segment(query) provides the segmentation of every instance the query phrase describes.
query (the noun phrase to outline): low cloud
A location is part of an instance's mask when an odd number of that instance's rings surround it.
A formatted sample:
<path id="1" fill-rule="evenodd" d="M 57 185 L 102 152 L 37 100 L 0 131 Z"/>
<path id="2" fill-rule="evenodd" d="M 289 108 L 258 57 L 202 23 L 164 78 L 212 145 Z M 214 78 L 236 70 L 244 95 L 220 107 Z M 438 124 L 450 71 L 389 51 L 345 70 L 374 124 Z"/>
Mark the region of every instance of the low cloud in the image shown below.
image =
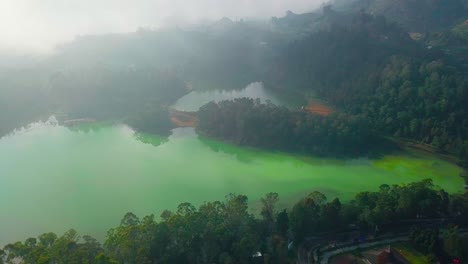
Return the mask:
<path id="1" fill-rule="evenodd" d="M 297 12 L 306 12 L 319 6 L 324 0 L 39 0 L 0 0 L 0 51 L 5 50 L 21 52 L 50 52 L 56 44 L 72 40 L 77 35 L 124 32 L 134 31 L 139 27 L 158 27 L 174 21 L 195 22 L 201 20 L 213 20 L 225 17 L 236 19 L 245 18 L 267 18 L 273 16 L 282 16 L 288 9 Z"/>

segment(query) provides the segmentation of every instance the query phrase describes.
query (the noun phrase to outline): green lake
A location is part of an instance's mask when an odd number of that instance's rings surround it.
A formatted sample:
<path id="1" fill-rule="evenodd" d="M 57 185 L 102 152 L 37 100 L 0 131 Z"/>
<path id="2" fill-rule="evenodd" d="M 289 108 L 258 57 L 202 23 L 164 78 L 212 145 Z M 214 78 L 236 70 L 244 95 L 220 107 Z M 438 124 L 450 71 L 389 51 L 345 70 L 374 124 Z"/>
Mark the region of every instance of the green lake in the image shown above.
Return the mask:
<path id="1" fill-rule="evenodd" d="M 181 202 L 191 202 L 198 205 L 206 201 L 221 200 L 229 193 L 247 194 L 250 200 L 253 214 L 259 206 L 259 198 L 270 192 L 279 192 L 281 200 L 280 207 L 286 208 L 311 191 L 318 190 L 326 194 L 331 199 L 336 196 L 344 200 L 351 199 L 358 191 L 375 190 L 382 184 L 400 184 L 432 178 L 435 184 L 451 192 L 464 191 L 460 168 L 445 161 L 420 153 L 403 153 L 374 160 L 364 158 L 352 160 L 335 160 L 264 151 L 232 145 L 198 136 L 192 128 L 176 128 L 169 138 L 137 134 L 127 125 L 85 125 L 78 128 L 69 128 L 59 125 L 53 117 L 46 122 L 37 122 L 16 131 L 0 139 L 0 245 L 51 231 L 61 233 L 72 227 L 82 235 L 87 234 L 103 240 L 108 229 L 118 225 L 123 215 L 130 211 L 142 216 L 153 213 L 158 217 L 164 209 L 174 210 Z M 303 102 L 297 98 L 288 98 L 267 90 L 257 81 L 240 90 L 218 91 L 193 91 L 178 100 L 172 107 L 179 110 L 195 111 L 208 102 L 248 97 L 291 107 L 299 107 Z"/>
<path id="2" fill-rule="evenodd" d="M 385 157 L 378 160 L 357 159 L 353 160 L 342 160 L 324 159 L 269 152 L 239 147 L 198 137 L 192 128 L 175 129 L 169 138 L 135 134 L 133 130 L 126 125 L 98 126 L 91 129 L 70 129 L 51 122 L 39 122 L 0 139 L 0 244 L 23 239 L 48 231 L 59 233 L 73 227 L 81 234 L 89 234 L 103 240 L 106 230 L 117 225 L 124 214 L 130 210 L 140 216 L 153 213 L 158 216 L 164 209 L 174 210 L 179 203 L 189 201 L 197 205 L 203 202 L 222 199 L 229 193 L 241 193 L 249 196 L 253 209 L 257 206 L 258 199 L 268 192 L 278 192 L 282 200 L 281 206 L 285 206 L 309 192 L 319 190 L 331 197 L 337 196 L 345 200 L 351 198 L 357 191 L 376 190 L 381 183 L 394 184 L 416 181 L 426 178 L 432 178 L 436 184 L 451 192 L 463 191 L 463 182 L 459 175 L 461 169 L 449 163 L 430 156 L 407 153 Z"/>

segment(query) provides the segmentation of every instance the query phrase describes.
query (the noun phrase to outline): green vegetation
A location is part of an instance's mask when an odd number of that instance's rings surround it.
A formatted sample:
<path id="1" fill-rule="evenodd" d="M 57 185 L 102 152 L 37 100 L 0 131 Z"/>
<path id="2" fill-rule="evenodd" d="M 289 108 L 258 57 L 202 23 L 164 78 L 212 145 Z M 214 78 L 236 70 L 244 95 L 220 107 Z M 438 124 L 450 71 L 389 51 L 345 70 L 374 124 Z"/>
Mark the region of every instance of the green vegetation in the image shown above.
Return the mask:
<path id="1" fill-rule="evenodd" d="M 372 127 L 381 134 L 405 138 L 434 146 L 438 151 L 447 151 L 456 155 L 465 163 L 467 158 L 468 123 L 467 116 L 468 85 L 464 73 L 463 61 L 453 59 L 444 46 L 428 48 L 420 42 L 413 41 L 404 30 L 382 17 L 375 17 L 362 12 L 353 16 L 333 12 L 322 15 L 332 21 L 330 26 L 293 43 L 285 50 L 280 59 L 269 71 L 266 83 L 268 87 L 279 89 L 297 89 L 305 93 L 315 92 L 330 104 L 344 113 L 365 117 Z"/>
<path id="2" fill-rule="evenodd" d="M 170 130 L 174 128 L 174 124 L 170 121 L 169 116 L 169 112 L 167 108 L 161 107 L 148 107 L 148 109 L 140 112 L 135 113 L 123 121 L 127 124 L 139 132 L 155 134 L 168 136 L 170 134 Z"/>
<path id="3" fill-rule="evenodd" d="M 442 236 L 438 229 L 428 228 L 426 229 L 418 227 L 414 227 L 410 234 L 410 239 L 411 245 L 421 252 L 425 254 L 425 256 L 421 256 L 421 254 L 417 254 L 414 252 L 407 252 L 408 251 L 412 251 L 408 248 L 402 248 L 406 251 L 410 257 L 413 257 L 421 261 L 425 258 L 429 260 L 428 262 L 434 262 L 435 259 L 442 259 L 444 263 L 453 259 L 459 259 L 463 264 L 463 260 L 468 260 L 467 241 L 466 237 L 461 237 L 457 226 L 449 226 L 444 230 L 442 230 Z"/>
<path id="4" fill-rule="evenodd" d="M 423 264 L 430 263 L 429 258 L 423 254 L 416 250 L 414 248 L 411 244 L 407 243 L 398 243 L 400 244 L 392 245 L 392 248 L 399 252 L 409 263 L 419 264 Z"/>
<path id="5" fill-rule="evenodd" d="M 465 0 L 453 0 L 449 1 L 439 0 L 396 0 L 392 1 L 382 0 L 336 0 L 332 3 L 336 3 L 337 7 L 342 10 L 352 10 L 356 11 L 363 10 L 367 12 L 386 17 L 390 21 L 397 23 L 409 31 L 424 32 L 440 30 L 450 28 L 453 24 L 462 19 L 467 19 L 466 15 L 468 10 L 468 2 Z"/>
<path id="6" fill-rule="evenodd" d="M 3 249 L 4 257 L 0 262 L 5 263 L 17 263 L 20 259 L 22 263 L 42 263 L 40 264 L 52 263 L 116 263 L 111 261 L 106 262 L 103 256 L 103 250 L 99 242 L 93 238 L 88 236 L 79 237 L 75 230 L 71 229 L 59 237 L 53 233 L 45 233 L 36 238 L 29 238 L 24 243 L 18 242 L 6 245 Z"/>
<path id="7" fill-rule="evenodd" d="M 442 238 L 443 250 L 449 257 L 454 258 L 459 258 L 462 260 L 468 260 L 468 251 L 466 250 L 468 247 L 468 236 L 464 235 L 465 236 L 460 236 L 459 231 L 457 226 L 452 226 L 443 231 Z"/>
<path id="8" fill-rule="evenodd" d="M 331 156 L 335 157 L 348 156 L 368 155 L 373 146 L 383 148 L 384 143 L 377 144 L 377 138 L 363 116 L 350 116 L 343 114 L 336 114 L 329 117 L 308 114 L 304 112 L 293 112 L 284 107 L 279 107 L 269 103 L 264 105 L 258 100 L 243 98 L 232 101 L 224 101 L 217 103 L 210 103 L 200 108 L 198 115 L 199 119 L 197 130 L 205 135 L 230 141 L 238 144 L 280 150 L 298 151 L 319 156 Z"/>
<path id="9" fill-rule="evenodd" d="M 262 206 L 259 219 L 248 213 L 248 200 L 246 196 L 229 194 L 225 201 L 206 202 L 198 208 L 189 203 L 181 203 L 175 212 L 165 211 L 161 214 L 160 221 L 156 221 L 154 216 L 150 215 L 141 219 L 132 213 L 127 213 L 121 221 L 119 226 L 109 230 L 103 246 L 94 239 L 88 236 L 79 237 L 75 231 L 71 230 L 59 237 L 53 233 L 46 233 L 36 238 L 30 238 L 25 241 L 6 245 L 1 252 L 0 258 L 2 262 L 12 263 L 19 260 L 26 263 L 222 263 L 293 263 L 296 254 L 288 249 L 288 242 L 291 238 L 297 246 L 307 237 L 328 231 L 337 232 L 345 229 L 351 224 L 369 226 L 409 219 L 421 214 L 426 217 L 457 216 L 462 221 L 468 220 L 468 197 L 464 193 L 464 203 L 456 206 L 451 205 L 458 195 L 449 196 L 442 190 L 434 189 L 429 179 L 424 181 L 400 186 L 381 185 L 380 191 L 359 193 L 350 203 L 342 204 L 337 198 L 328 203 L 326 196 L 316 191 L 301 199 L 289 210 L 278 211 L 277 206 L 279 199 L 277 193 L 269 193 L 261 200 Z M 412 242 L 431 253 L 436 247 L 437 231 L 432 230 L 423 231 L 416 230 L 411 233 Z M 444 242 L 447 250 L 451 254 L 460 254 L 458 244 L 445 242 L 451 240 L 450 236 L 457 236 L 456 230 L 447 232 Z M 254 257 L 259 252 L 263 258 Z M 426 233 L 431 238 L 427 240 Z"/>
<path id="10" fill-rule="evenodd" d="M 464 39 L 462 40 L 468 41 L 468 18 L 466 22 L 465 20 L 464 22 L 457 25 L 452 29 L 453 33 L 458 37 Z"/>

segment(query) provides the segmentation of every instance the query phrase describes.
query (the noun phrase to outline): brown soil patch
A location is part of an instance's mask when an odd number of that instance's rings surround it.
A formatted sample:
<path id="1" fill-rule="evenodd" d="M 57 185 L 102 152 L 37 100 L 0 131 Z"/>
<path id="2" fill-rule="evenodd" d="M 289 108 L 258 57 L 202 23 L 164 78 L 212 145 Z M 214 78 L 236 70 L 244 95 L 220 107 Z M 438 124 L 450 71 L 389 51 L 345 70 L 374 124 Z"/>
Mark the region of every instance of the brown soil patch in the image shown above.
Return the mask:
<path id="1" fill-rule="evenodd" d="M 313 101 L 311 101 L 307 106 L 303 107 L 303 110 L 309 113 L 311 113 L 324 116 L 328 116 L 333 113 L 333 110 L 329 107 L 321 103 Z"/>
<path id="2" fill-rule="evenodd" d="M 170 111 L 170 119 L 173 124 L 178 127 L 196 127 L 197 121 L 198 121 L 195 113 L 178 111 L 172 110 L 174 111 Z"/>

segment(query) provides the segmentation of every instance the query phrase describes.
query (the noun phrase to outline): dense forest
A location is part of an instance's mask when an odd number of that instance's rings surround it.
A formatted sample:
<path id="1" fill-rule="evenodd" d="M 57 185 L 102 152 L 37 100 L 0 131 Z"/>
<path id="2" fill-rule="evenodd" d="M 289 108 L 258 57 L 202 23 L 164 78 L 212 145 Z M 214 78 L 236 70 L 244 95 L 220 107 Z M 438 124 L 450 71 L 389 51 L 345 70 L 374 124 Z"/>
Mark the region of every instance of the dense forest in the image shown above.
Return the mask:
<path id="1" fill-rule="evenodd" d="M 322 156 L 345 157 L 377 154 L 378 151 L 386 148 L 384 141 L 378 138 L 365 117 L 357 115 L 335 114 L 328 116 L 313 115 L 302 111 L 292 111 L 285 107 L 276 106 L 270 103 L 264 104 L 257 100 L 242 98 L 231 101 L 224 101 L 217 103 L 212 102 L 202 107 L 198 113 L 197 131 L 207 136 L 223 139 L 238 144 L 287 151 L 293 151 Z"/>
<path id="2" fill-rule="evenodd" d="M 330 27 L 291 43 L 267 75 L 266 80 L 268 86 L 277 89 L 295 89 L 308 93 L 316 93 L 334 107 L 348 114 L 365 116 L 375 129 L 384 135 L 390 135 L 432 145 L 439 150 L 456 154 L 466 162 L 468 150 L 468 110 L 466 102 L 468 98 L 468 84 L 466 80 L 466 61 L 463 56 L 456 56 L 463 47 L 468 47 L 468 42 L 462 37 L 466 28 L 459 24 L 453 31 L 427 37 L 426 41 L 414 41 L 407 32 L 395 24 L 389 22 L 382 16 L 374 16 L 361 12 L 346 19 L 339 13 L 327 8 L 323 15 L 332 22 Z M 449 44 L 459 49 L 446 50 Z M 431 46 L 430 42 L 438 45 Z"/>
<path id="3" fill-rule="evenodd" d="M 29 238 L 24 241 L 5 245 L 0 252 L 0 263 L 94 263 L 101 264 L 124 263 L 294 263 L 298 249 L 308 237 L 319 235 L 326 237 L 335 234 L 341 234 L 343 240 L 353 240 L 357 229 L 360 236 L 373 235 L 393 231 L 385 226 L 410 220 L 417 222 L 426 219 L 441 217 L 450 218 L 455 222 L 468 224 L 468 193 L 451 195 L 435 187 L 430 180 L 398 186 L 381 185 L 379 191 L 358 193 L 353 200 L 343 203 L 337 198 L 330 200 L 322 193 L 315 191 L 295 203 L 293 207 L 288 209 L 278 208 L 279 195 L 275 193 L 269 193 L 261 199 L 260 215 L 252 215 L 248 209 L 248 198 L 243 195 L 228 194 L 225 201 L 206 202 L 197 208 L 189 203 L 181 203 L 174 212 L 164 211 L 158 221 L 153 214 L 141 219 L 132 213 L 126 213 L 118 227 L 110 229 L 103 244 L 89 236 L 79 236 L 75 230 L 69 230 L 59 237 L 54 233 L 46 233 L 34 238 Z M 435 228 L 428 229 L 421 225 L 408 231 L 412 244 L 422 252 L 442 261 L 449 257 L 459 257 L 462 261 L 468 259 L 466 250 L 467 241 L 460 237 L 455 226 L 444 227 L 443 236 Z M 378 232 L 375 226 L 381 227 Z"/>
<path id="4" fill-rule="evenodd" d="M 362 10 L 375 15 L 385 16 L 388 20 L 398 24 L 404 28 L 411 32 L 426 32 L 443 30 L 451 27 L 460 20 L 467 19 L 466 14 L 468 7 L 468 1 L 464 0 L 452 0 L 448 1 L 442 0 L 416 0 L 412 1 L 400 0 L 389 1 L 385 0 L 335 0 L 331 1 L 340 9 L 357 11 Z"/>

